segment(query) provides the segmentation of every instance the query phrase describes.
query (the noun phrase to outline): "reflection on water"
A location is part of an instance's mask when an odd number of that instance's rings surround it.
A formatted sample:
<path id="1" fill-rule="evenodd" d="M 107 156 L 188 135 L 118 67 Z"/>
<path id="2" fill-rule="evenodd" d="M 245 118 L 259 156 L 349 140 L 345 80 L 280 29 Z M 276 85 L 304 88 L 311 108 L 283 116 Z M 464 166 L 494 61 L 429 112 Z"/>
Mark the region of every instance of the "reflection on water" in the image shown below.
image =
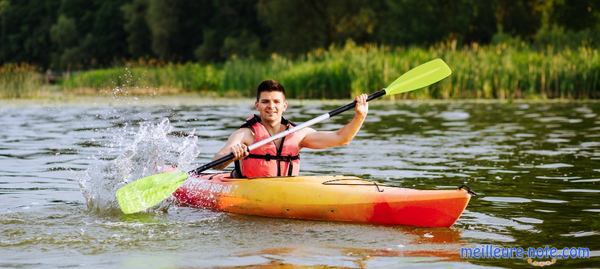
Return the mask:
<path id="1" fill-rule="evenodd" d="M 511 247 L 589 247 L 596 257 L 586 260 L 557 261 L 564 266 L 589 267 L 597 264 L 600 247 L 600 200 L 600 103 L 590 102 L 557 103 L 429 102 L 373 103 L 363 129 L 349 147 L 320 150 L 303 150 L 303 174 L 335 174 L 356 175 L 398 186 L 423 189 L 447 189 L 466 184 L 478 193 L 456 225 L 449 229 L 393 227 L 271 219 L 226 214 L 197 209 L 171 207 L 151 213 L 128 216 L 101 213 L 112 204 L 111 190 L 126 181 L 153 172 L 156 167 L 168 162 L 191 168 L 208 161 L 245 117 L 252 112 L 251 100 L 175 99 L 120 102 L 97 99 L 94 103 L 38 104 L 30 103 L 0 103 L 0 267 L 48 268 L 59 267 L 197 268 L 239 266 L 283 267 L 288 265 L 346 267 L 350 268 L 411 266 L 440 267 L 518 266 L 528 264 L 521 260 L 464 260 L 458 255 L 461 247 L 489 244 Z M 292 103 L 287 117 L 299 123 L 337 106 L 314 102 Z M 319 124 L 319 130 L 335 130 L 350 120 L 351 113 Z M 78 182 L 83 182 L 83 196 Z"/>

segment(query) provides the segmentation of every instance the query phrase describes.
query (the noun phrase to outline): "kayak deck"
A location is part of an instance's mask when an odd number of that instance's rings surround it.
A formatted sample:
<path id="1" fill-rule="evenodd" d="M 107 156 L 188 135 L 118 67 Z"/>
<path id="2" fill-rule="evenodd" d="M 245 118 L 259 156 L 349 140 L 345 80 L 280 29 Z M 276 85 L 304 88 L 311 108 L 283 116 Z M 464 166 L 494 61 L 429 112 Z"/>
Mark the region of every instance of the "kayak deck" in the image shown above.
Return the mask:
<path id="1" fill-rule="evenodd" d="M 421 190 L 384 186 L 355 177 L 339 176 L 308 176 L 249 179 L 232 179 L 227 172 L 219 174 L 205 174 L 190 178 L 173 194 L 180 205 L 205 208 L 232 213 L 270 217 L 332 221 L 340 221 L 389 225 L 402 225 L 426 227 L 449 227 L 459 218 L 470 200 L 470 194 L 465 190 Z"/>

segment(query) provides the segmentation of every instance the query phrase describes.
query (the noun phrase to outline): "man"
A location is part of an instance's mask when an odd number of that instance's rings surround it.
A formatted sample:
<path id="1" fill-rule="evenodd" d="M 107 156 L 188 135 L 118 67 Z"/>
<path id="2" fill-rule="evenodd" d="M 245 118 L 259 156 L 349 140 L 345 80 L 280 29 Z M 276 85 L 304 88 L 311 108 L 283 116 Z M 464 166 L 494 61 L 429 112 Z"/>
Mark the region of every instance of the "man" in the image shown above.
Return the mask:
<path id="1" fill-rule="evenodd" d="M 234 153 L 235 169 L 232 175 L 236 177 L 245 177 L 249 178 L 283 176 L 297 176 L 299 172 L 299 152 L 300 148 L 322 149 L 337 146 L 347 145 L 354 137 L 360 129 L 368 112 L 367 94 L 363 94 L 356 97 L 355 116 L 350 122 L 336 132 L 317 131 L 308 127 L 290 134 L 283 138 L 274 141 L 250 152 L 246 151 L 248 146 L 294 126 L 294 124 L 282 117 L 288 106 L 285 96 L 284 87 L 278 82 L 274 80 L 264 80 L 257 88 L 255 107 L 260 114 L 250 118 L 237 130 L 231 134 L 224 147 L 212 159 L 218 159 L 230 153 Z M 223 169 L 229 165 L 230 161 L 214 168 Z"/>

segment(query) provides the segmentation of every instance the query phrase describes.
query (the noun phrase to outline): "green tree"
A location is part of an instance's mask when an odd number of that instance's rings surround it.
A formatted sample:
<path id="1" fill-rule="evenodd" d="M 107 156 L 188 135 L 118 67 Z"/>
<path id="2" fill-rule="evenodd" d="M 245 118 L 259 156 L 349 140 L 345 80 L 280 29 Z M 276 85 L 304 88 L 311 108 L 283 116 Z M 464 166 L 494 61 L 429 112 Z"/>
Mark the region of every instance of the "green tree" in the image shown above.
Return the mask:
<path id="1" fill-rule="evenodd" d="M 377 25 L 377 9 L 382 5 L 382 1 L 352 0 L 345 1 L 337 0 L 326 1 L 310 0 L 291 0 L 287 1 L 281 0 L 260 0 L 258 6 L 258 16 L 270 30 L 270 36 L 267 36 L 269 47 L 276 51 L 299 53 L 318 47 L 326 47 L 332 44 L 341 44 L 350 39 L 367 42 L 373 40 Z"/>
<path id="2" fill-rule="evenodd" d="M 600 1 L 594 0 L 578 0 L 574 1 L 558 0 L 553 1 L 549 1 L 553 3 L 550 16 L 551 21 L 570 30 L 579 31 L 588 29 L 598 31 L 600 30 Z"/>
<path id="3" fill-rule="evenodd" d="M 494 4 L 496 23 L 498 31 L 509 34 L 509 35 L 522 37 L 530 40 L 540 27 L 542 24 L 542 14 L 541 6 L 537 1 L 523 0 L 497 0 Z"/>
<path id="4" fill-rule="evenodd" d="M 94 7 L 89 13 L 91 25 L 84 38 L 82 44 L 83 49 L 92 57 L 89 61 L 92 66 L 107 66 L 119 61 L 128 56 L 127 43 L 127 35 L 124 28 L 124 19 L 121 10 L 121 6 L 128 1 L 125 0 L 96 0 Z"/>
<path id="5" fill-rule="evenodd" d="M 265 34 L 267 30 L 260 22 L 258 18 L 256 8 L 257 0 L 213 0 L 213 10 L 209 24 L 203 29 L 203 43 L 196 49 L 195 53 L 197 58 L 204 61 L 221 61 L 235 55 L 240 56 L 261 56 L 264 45 L 268 41 Z"/>
<path id="6" fill-rule="evenodd" d="M 150 30 L 146 21 L 146 14 L 148 6 L 148 0 L 133 0 L 133 1 L 122 6 L 121 10 L 122 10 L 124 17 L 124 28 L 127 34 L 127 43 L 129 55 L 136 58 L 153 56 L 151 45 L 151 37 Z"/>
<path id="7" fill-rule="evenodd" d="M 436 43 L 443 40 L 452 39 L 462 42 L 482 41 L 486 42 L 490 40 L 496 29 L 492 4 L 488 1 L 466 0 L 447 1 L 443 0 L 420 1 L 416 0 L 405 0 L 399 1 L 387 0 L 385 10 L 383 14 L 381 30 L 379 34 L 381 39 L 387 44 L 415 44 L 419 45 Z"/>
<path id="8" fill-rule="evenodd" d="M 8 10 L 10 6 L 10 2 L 7 0 L 0 0 L 0 24 L 1 22 L 0 29 L 0 40 L 3 40 L 6 33 L 6 29 L 5 25 L 6 25 L 5 19 L 5 15 L 4 15 Z"/>
<path id="9" fill-rule="evenodd" d="M 537 47 L 545 47 L 550 46 L 555 48 L 574 47 L 583 45 L 596 47 L 600 45 L 600 8 L 600 3 L 597 1 L 583 0 L 575 1 L 553 0 L 548 0 L 539 5 L 542 15 L 542 25 L 536 32 L 534 39 Z"/>
<path id="10" fill-rule="evenodd" d="M 60 67 L 66 67 L 69 71 L 73 65 L 80 65 L 82 58 L 81 51 L 76 48 L 79 42 L 79 37 L 74 19 L 68 17 L 64 15 L 60 15 L 57 21 L 50 29 L 50 35 L 51 39 L 57 46 L 59 53 L 54 53 L 55 61 L 58 62 Z"/>
<path id="11" fill-rule="evenodd" d="M 53 54 L 53 62 L 55 66 L 74 68 L 89 68 L 109 65 L 127 56 L 126 41 L 126 35 L 123 28 L 124 20 L 120 9 L 126 0 L 63 0 L 58 11 L 60 15 L 53 27 L 51 33 L 53 40 L 57 45 L 57 49 Z M 62 35 L 68 35 L 68 39 L 64 40 Z M 72 35 L 76 35 L 76 40 L 72 40 Z"/>
<path id="12" fill-rule="evenodd" d="M 26 62 L 46 67 L 92 68 L 113 65 L 130 58 L 155 57 L 168 61 L 189 61 L 195 59 L 208 62 L 223 61 L 231 57 L 264 57 L 273 52 L 295 55 L 302 54 L 311 49 L 343 44 L 350 39 L 358 44 L 373 43 L 392 45 L 428 45 L 454 39 L 460 44 L 475 42 L 486 43 L 492 40 L 511 40 L 515 37 L 530 42 L 537 48 L 587 45 L 596 46 L 600 43 L 600 2 L 596 0 L 492 0 L 488 1 L 472 0 L 202 0 L 63 0 L 48 1 L 28 0 L 0 0 L 0 63 L 15 62 Z"/>
<path id="13" fill-rule="evenodd" d="M 194 55 L 194 51 L 202 42 L 202 30 L 209 21 L 212 8 L 210 0 L 197 1 L 175 0 L 149 0 L 148 10 L 146 18 L 152 37 L 152 48 L 154 53 L 159 57 L 166 60 L 183 61 L 193 59 Z"/>
<path id="14" fill-rule="evenodd" d="M 46 66 L 50 61 L 51 56 L 49 52 L 54 49 L 50 40 L 49 29 L 56 19 L 56 13 L 59 3 L 55 1 L 42 1 L 25 0 L 21 1 L 12 1 L 7 4 L 5 2 L 2 14 L 2 35 L 0 35 L 0 63 L 14 62 L 24 62 Z"/>
<path id="15" fill-rule="evenodd" d="M 50 32 L 51 40 L 56 43 L 62 48 L 68 48 L 73 46 L 77 44 L 78 38 L 77 27 L 76 29 L 75 20 L 64 15 L 60 15 L 56 23 L 50 28 Z"/>

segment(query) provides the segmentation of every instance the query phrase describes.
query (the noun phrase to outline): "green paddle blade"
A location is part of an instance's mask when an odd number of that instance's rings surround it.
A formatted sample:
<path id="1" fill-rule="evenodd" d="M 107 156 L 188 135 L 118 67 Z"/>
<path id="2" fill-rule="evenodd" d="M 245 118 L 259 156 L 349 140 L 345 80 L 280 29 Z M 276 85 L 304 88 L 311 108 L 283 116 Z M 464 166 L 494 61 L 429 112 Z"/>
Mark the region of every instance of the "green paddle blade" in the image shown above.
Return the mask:
<path id="1" fill-rule="evenodd" d="M 125 214 L 129 214 L 139 212 L 156 205 L 168 197 L 187 179 L 188 175 L 186 172 L 180 171 L 176 171 L 174 172 L 169 172 L 152 175 L 139 179 L 120 188 L 116 193 L 117 200 L 121 209 Z"/>
<path id="2" fill-rule="evenodd" d="M 386 89 L 386 95 L 393 95 L 426 87 L 443 79 L 449 76 L 452 72 L 446 63 L 442 60 L 438 58 L 430 61 L 414 68 L 404 74 L 389 85 Z"/>

